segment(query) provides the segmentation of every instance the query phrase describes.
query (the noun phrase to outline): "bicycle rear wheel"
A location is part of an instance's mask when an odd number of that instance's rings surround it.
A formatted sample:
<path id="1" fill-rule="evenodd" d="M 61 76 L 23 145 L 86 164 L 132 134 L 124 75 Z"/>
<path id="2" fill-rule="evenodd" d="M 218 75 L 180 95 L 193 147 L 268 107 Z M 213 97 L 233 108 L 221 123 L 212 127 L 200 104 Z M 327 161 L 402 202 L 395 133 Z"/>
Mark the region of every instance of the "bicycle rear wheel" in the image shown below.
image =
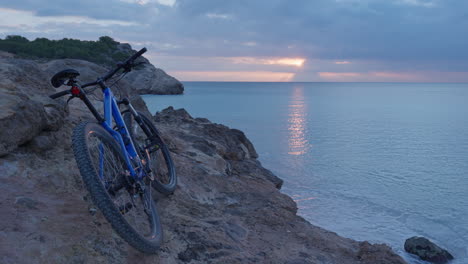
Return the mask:
<path id="1" fill-rule="evenodd" d="M 151 185 L 158 191 L 167 195 L 173 193 L 176 188 L 177 182 L 177 178 L 175 168 L 168 148 L 150 118 L 146 117 L 143 113 L 138 112 L 138 115 L 142 118 L 142 123 L 149 131 L 151 135 L 147 136 L 142 128 L 135 120 L 133 115 L 129 112 L 125 112 L 123 115 L 124 120 L 128 129 L 133 142 L 142 159 L 146 161 L 147 170 L 153 178 Z"/>
<path id="2" fill-rule="evenodd" d="M 116 141 L 106 130 L 96 123 L 86 122 L 78 125 L 74 130 L 72 139 L 75 158 L 83 180 L 94 202 L 117 233 L 132 246 L 142 252 L 149 253 L 156 253 L 162 240 L 162 230 L 161 225 L 154 201 L 151 195 L 151 188 L 146 184 L 134 181 L 130 174 L 126 164 L 124 155 Z"/>

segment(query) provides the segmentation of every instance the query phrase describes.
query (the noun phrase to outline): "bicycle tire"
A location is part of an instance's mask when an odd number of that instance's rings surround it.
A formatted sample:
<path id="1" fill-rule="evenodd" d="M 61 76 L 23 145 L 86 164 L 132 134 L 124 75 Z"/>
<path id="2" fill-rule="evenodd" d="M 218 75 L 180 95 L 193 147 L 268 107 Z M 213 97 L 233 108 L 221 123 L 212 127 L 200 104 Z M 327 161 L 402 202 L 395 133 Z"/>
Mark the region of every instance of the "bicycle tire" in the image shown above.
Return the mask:
<path id="1" fill-rule="evenodd" d="M 144 125 L 148 128 L 151 133 L 150 137 L 144 134 L 143 130 L 135 120 L 130 112 L 124 112 L 123 117 L 124 121 L 129 131 L 131 138 L 139 152 L 141 158 L 150 155 L 149 162 L 154 179 L 151 183 L 152 187 L 161 193 L 166 195 L 173 194 L 177 185 L 177 177 L 174 164 L 173 162 L 168 148 L 152 121 L 147 116 L 140 112 L 137 113 L 141 118 Z M 155 152 L 145 151 L 152 147 L 147 143 L 155 139 L 159 147 Z M 161 162 L 163 158 L 165 162 Z"/>
<path id="2" fill-rule="evenodd" d="M 77 125 L 73 131 L 72 140 L 72 146 L 77 164 L 84 183 L 92 198 L 94 203 L 100 210 L 116 232 L 121 237 L 133 247 L 138 250 L 145 253 L 152 254 L 157 252 L 162 241 L 163 235 L 161 224 L 153 198 L 151 196 L 151 188 L 145 188 L 141 193 L 135 194 L 130 192 L 132 179 L 128 172 L 127 167 L 124 161 L 124 155 L 116 140 L 102 127 L 99 124 L 91 122 L 84 122 Z M 140 222 L 144 224 L 147 217 L 148 225 L 145 232 L 136 229 L 136 224 Z M 125 199 L 127 193 L 130 198 L 132 204 L 126 203 L 122 204 L 115 201 L 116 197 Z M 99 164 L 96 164 L 96 159 L 92 159 L 95 155 L 99 155 Z M 97 150 L 92 145 L 95 141 L 100 142 L 96 144 Z M 142 204 L 136 205 L 134 197 Z M 111 182 L 105 181 L 111 177 L 113 177 Z M 149 235 L 144 235 L 149 228 Z M 97 151 L 100 154 L 93 154 Z M 136 215 L 139 211 L 140 215 Z M 144 213 L 141 212 L 143 208 Z"/>

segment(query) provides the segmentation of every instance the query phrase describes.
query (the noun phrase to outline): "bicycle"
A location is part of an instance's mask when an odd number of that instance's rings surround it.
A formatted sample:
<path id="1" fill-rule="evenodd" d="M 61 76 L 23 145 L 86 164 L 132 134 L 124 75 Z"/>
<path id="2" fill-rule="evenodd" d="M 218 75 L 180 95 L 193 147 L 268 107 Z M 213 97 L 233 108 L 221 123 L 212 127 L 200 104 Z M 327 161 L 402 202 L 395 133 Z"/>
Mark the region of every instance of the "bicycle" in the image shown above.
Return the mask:
<path id="1" fill-rule="evenodd" d="M 71 95 L 67 102 L 75 98 L 81 99 L 98 122 L 82 122 L 74 128 L 72 136 L 72 146 L 77 164 L 84 183 L 94 203 L 100 210 L 112 227 L 122 238 L 139 251 L 146 253 L 156 253 L 162 241 L 163 233 L 159 216 L 151 191 L 152 187 L 163 194 L 170 194 L 174 192 L 177 183 L 177 179 L 173 162 L 168 148 L 161 137 L 159 132 L 149 118 L 142 113 L 136 111 L 127 98 L 117 100 L 106 82 L 122 69 L 118 81 L 135 66 L 135 59 L 148 50 L 143 48 L 115 68 L 93 82 L 80 85 L 78 80 L 79 72 L 73 69 L 66 69 L 55 74 L 50 80 L 55 89 L 65 84 L 71 88 L 49 96 L 54 99 L 67 95 Z M 103 93 L 104 112 L 102 116 L 96 109 L 87 95 L 100 87 Z M 120 105 L 126 105 L 127 109 L 121 112 Z"/>

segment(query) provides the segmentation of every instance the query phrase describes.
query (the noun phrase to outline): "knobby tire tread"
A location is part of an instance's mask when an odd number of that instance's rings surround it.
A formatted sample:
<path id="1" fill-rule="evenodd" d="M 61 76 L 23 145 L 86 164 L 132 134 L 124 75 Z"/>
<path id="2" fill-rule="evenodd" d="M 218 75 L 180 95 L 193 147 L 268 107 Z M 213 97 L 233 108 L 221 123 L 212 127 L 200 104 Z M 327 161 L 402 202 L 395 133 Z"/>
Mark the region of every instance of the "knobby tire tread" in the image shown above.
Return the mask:
<path id="1" fill-rule="evenodd" d="M 111 135 L 104 129 L 96 123 L 88 122 L 83 122 L 76 126 L 73 132 L 72 139 L 73 150 L 78 167 L 84 183 L 90 194 L 95 204 L 101 211 L 114 230 L 126 241 L 133 247 L 142 252 L 150 254 L 155 254 L 158 250 L 161 243 L 163 234 L 161 228 L 158 228 L 161 232 L 154 241 L 149 241 L 136 232 L 120 213 L 107 193 L 95 172 L 88 152 L 85 133 L 87 133 L 87 126 L 92 126 L 96 133 L 100 133 L 102 136 L 114 141 L 114 144 L 117 144 Z M 154 210 L 156 210 L 154 201 L 151 199 Z M 157 219 L 158 224 L 160 225 L 159 219 Z"/>

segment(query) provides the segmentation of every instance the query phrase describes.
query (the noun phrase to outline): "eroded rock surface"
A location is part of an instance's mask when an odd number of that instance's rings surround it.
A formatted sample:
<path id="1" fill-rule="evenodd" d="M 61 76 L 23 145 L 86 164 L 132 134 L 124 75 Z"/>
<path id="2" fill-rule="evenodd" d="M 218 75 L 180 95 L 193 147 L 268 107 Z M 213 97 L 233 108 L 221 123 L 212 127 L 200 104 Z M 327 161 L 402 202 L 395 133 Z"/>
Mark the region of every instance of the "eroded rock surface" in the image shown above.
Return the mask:
<path id="1" fill-rule="evenodd" d="M 105 69 L 73 60 L 57 61 L 44 64 L 10 58 L 1 58 L 0 63 L 1 134 L 0 181 L 0 263 L 340 263 L 405 263 L 387 246 L 354 241 L 312 225 L 297 215 L 297 207 L 292 199 L 279 191 L 282 181 L 260 164 L 254 147 L 241 131 L 211 122 L 203 118 L 193 118 L 184 110 L 166 109 L 153 117 L 171 150 L 179 179 L 179 185 L 174 195 L 166 197 L 155 194 L 165 233 L 164 243 L 157 255 L 145 255 L 128 246 L 111 228 L 99 211 L 95 211 L 83 186 L 70 146 L 71 130 L 79 121 L 93 119 L 81 101 L 75 100 L 66 106 L 65 99 L 51 100 L 46 96 L 59 90 L 51 87 L 49 80 L 52 72 L 63 67 L 73 66 L 81 72 L 83 82 Z M 118 89 L 132 98 L 140 110 L 148 113 L 143 101 L 127 81 L 113 88 L 118 95 Z"/>
<path id="2" fill-rule="evenodd" d="M 184 91 L 184 87 L 182 83 L 175 78 L 169 75 L 163 70 L 154 66 L 144 57 L 137 58 L 137 63 L 143 62 L 144 64 L 138 67 L 127 74 L 126 79 L 136 90 L 140 94 L 158 94 L 162 95 L 173 94 L 182 94 Z M 120 44 L 118 47 L 126 52 L 133 50 L 129 44 Z"/>
<path id="3" fill-rule="evenodd" d="M 79 80 L 84 83 L 94 80 L 108 71 L 103 67 L 87 61 L 70 59 L 58 60 L 42 63 L 29 60 L 6 57 L 0 57 L 0 128 L 0 158 L 20 146 L 32 140 L 41 134 L 63 134 L 59 129 L 63 127 L 65 116 L 70 117 L 75 123 L 84 118 L 92 118 L 88 111 L 79 100 L 74 100 L 67 106 L 65 102 L 67 97 L 52 101 L 48 96 L 67 88 L 63 87 L 56 89 L 51 86 L 50 81 L 51 76 L 62 69 L 73 68 L 80 72 Z M 146 105 L 133 87 L 125 80 L 123 80 L 111 88 L 116 96 L 129 98 L 136 108 L 142 111 L 147 111 Z M 102 93 L 97 89 L 90 98 L 99 109 L 101 108 Z M 69 116 L 69 109 L 73 111 L 73 115 Z"/>
<path id="4" fill-rule="evenodd" d="M 184 87 L 182 83 L 173 77 L 169 75 L 163 70 L 155 67 L 149 62 L 143 66 L 136 69 L 131 72 L 126 76 L 127 80 L 136 90 L 140 94 L 158 94 L 162 95 L 173 94 L 182 94 L 184 91 Z"/>

